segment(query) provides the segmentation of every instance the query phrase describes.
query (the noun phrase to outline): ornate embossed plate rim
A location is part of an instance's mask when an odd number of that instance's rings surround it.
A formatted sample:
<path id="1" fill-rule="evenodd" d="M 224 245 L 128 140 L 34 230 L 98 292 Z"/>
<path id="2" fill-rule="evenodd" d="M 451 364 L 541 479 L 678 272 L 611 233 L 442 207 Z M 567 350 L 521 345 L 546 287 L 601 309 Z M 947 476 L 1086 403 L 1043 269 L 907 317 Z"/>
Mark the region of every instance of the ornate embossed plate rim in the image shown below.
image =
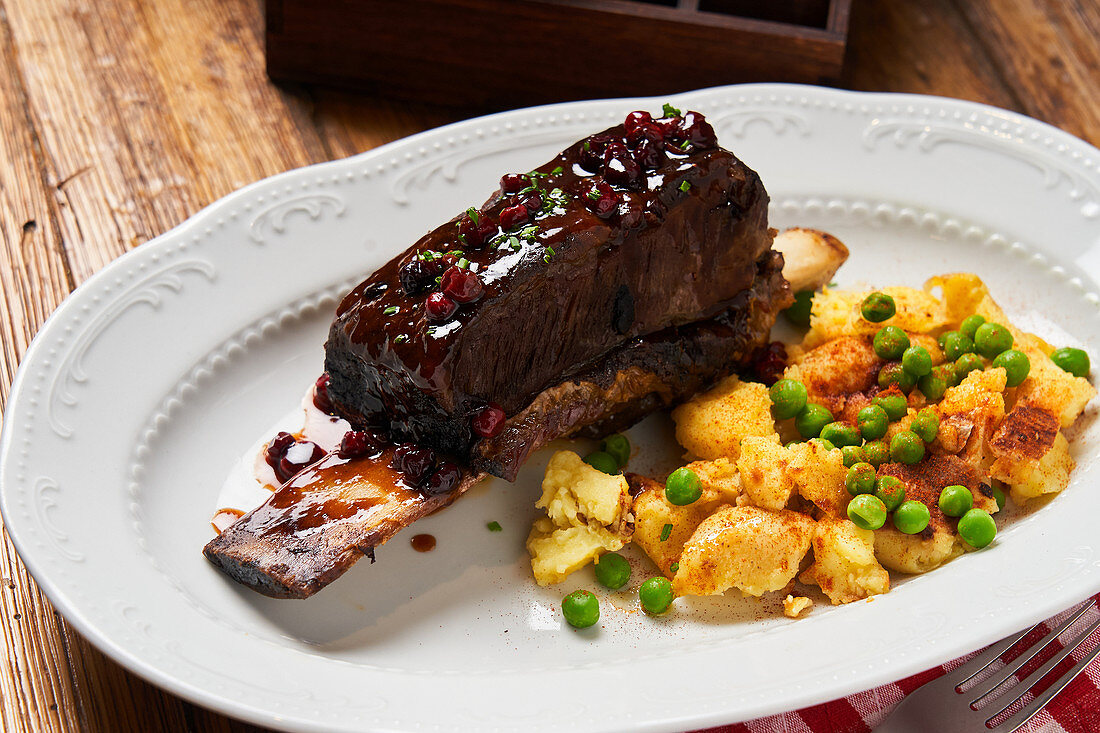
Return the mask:
<path id="1" fill-rule="evenodd" d="M 28 365 L 42 366 L 48 360 L 46 339 L 57 335 L 91 292 L 110 290 L 110 279 L 127 275 L 145 256 L 170 258 L 244 211 L 253 217 L 249 243 L 264 246 L 270 233 L 283 234 L 290 213 L 301 212 L 314 221 L 326 213 L 341 218 L 346 212 L 341 199 L 323 192 L 304 197 L 293 194 L 354 181 L 356 173 L 366 179 L 373 163 L 378 173 L 407 169 L 390 180 L 390 193 L 398 205 L 409 202 L 408 187 L 428 180 L 437 173 L 451 181 L 464 161 L 466 139 L 482 140 L 491 124 L 490 138 L 511 135 L 511 131 L 558 120 L 561 126 L 542 137 L 562 140 L 576 126 L 606 119 L 610 104 L 618 110 L 646 102 L 608 100 L 517 111 L 466 122 L 413 137 L 353 158 L 294 171 L 248 186 L 203 210 L 183 225 L 109 265 L 84 284 L 50 319 L 25 357 L 13 387 L 8 416 L 39 399 L 29 384 Z M 1098 217 L 1096 151 L 1062 132 L 1019 115 L 969 103 L 903 95 L 867 95 L 784 85 L 747 85 L 676 95 L 678 100 L 708 102 L 725 110 L 713 116 L 738 136 L 750 123 L 763 122 L 777 130 L 803 136 L 810 134 L 805 115 L 820 110 L 851 114 L 882 114 L 889 119 L 865 130 L 864 145 L 872 147 L 887 137 L 900 149 L 910 145 L 929 151 L 944 141 L 944 132 L 973 141 L 997 154 L 1015 155 L 1042 174 L 1047 189 L 1073 202 L 1085 220 Z M 72 548 L 56 535 L 46 550 L 35 532 L 52 532 L 48 514 L 57 504 L 45 494 L 58 486 L 37 479 L 31 493 L 42 499 L 34 506 L 39 527 L 24 525 L 27 493 L 17 494 L 28 482 L 9 479 L 16 440 L 12 423 L 6 420 L 0 454 L 5 460 L 0 499 L 13 540 L 50 599 L 81 632 L 122 663 L 151 680 L 193 700 L 268 725 L 315 728 L 352 727 L 352 721 L 326 716 L 324 691 L 309 691 L 304 702 L 278 701 L 286 691 L 243 688 L 245 698 L 234 699 L 214 682 L 183 674 L 180 660 L 193 664 L 176 639 L 162 640 L 163 653 L 138 656 L 126 629 L 108 628 L 105 618 L 124 618 L 140 636 L 152 638 L 159 631 L 137 606 L 118 599 L 102 614 L 102 600 L 85 596 L 56 571 L 57 558 L 81 563 L 85 548 Z M 986 638 L 955 638 L 893 655 L 886 678 L 864 659 L 847 659 L 837 666 L 818 670 L 814 689 L 806 690 L 806 681 L 738 699 L 700 696 L 695 710 L 654 709 L 650 715 L 586 722 L 605 729 L 628 723 L 637 728 L 665 729 L 722 722 L 816 701 L 897 676 L 961 653 L 995 635 L 989 631 Z M 1030 609 L 1033 618 L 1053 612 L 1067 599 L 1063 590 Z M 401 725 L 385 715 L 384 705 L 364 705 L 372 725 Z M 474 709 L 459 713 L 468 725 L 478 727 L 499 722 Z M 944 121 L 938 126 L 904 119 L 920 109 Z M 163 271 L 204 272 L 197 259 Z M 1089 587 L 1075 587 L 1069 595 L 1083 596 L 1096 590 L 1095 571 Z M 156 296 L 138 288 L 126 307 Z M 1092 547 L 1071 559 L 1091 568 Z M 1059 590 L 1067 584 L 1060 575 L 1048 580 Z M 52 430 L 62 439 L 67 426 L 59 422 Z M 861 614 L 859 607 L 838 610 L 846 616 Z M 79 383 L 79 351 L 71 373 Z M 153 287 L 171 287 L 171 279 L 153 282 Z M 747 100 L 744 108 L 732 108 L 738 96 Z M 1083 292 L 1086 301 L 1096 304 L 1097 295 Z M 855 683 L 840 678 L 846 672 Z"/>

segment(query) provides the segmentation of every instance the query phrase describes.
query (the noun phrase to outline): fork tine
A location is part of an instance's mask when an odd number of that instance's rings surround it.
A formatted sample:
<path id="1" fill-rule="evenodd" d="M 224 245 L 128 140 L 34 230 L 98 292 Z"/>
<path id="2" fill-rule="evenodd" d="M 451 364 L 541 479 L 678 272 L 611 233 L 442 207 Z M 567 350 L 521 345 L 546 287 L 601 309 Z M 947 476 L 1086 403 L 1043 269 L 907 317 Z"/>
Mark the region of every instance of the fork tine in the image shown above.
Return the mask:
<path id="1" fill-rule="evenodd" d="M 1091 600 L 1082 605 L 1059 626 L 1051 631 L 1032 646 L 1002 668 L 998 670 L 988 678 L 981 681 L 965 693 L 972 702 L 976 702 L 996 688 L 1014 674 L 1052 641 L 1065 631 L 1093 606 Z"/>
<path id="2" fill-rule="evenodd" d="M 1091 634 L 1100 628 L 1100 619 L 1098 619 L 1066 646 L 1037 670 L 993 699 L 985 706 L 980 709 L 984 713 L 989 712 L 987 722 L 1014 703 L 1064 659 Z"/>
<path id="3" fill-rule="evenodd" d="M 1011 733 L 1023 725 L 1089 665 L 1100 653 L 1100 643 L 1095 648 L 1064 674 L 1048 688 L 1022 709 L 997 725 L 994 730 Z M 1078 640 L 1078 644 L 1084 641 L 1087 634 Z M 1076 648 L 1076 644 L 1070 649 Z"/>
<path id="4" fill-rule="evenodd" d="M 946 675 L 944 677 L 954 679 L 955 686 L 961 685 L 979 673 L 1011 647 L 1036 628 L 1039 623 L 1012 636 L 996 642 L 975 657 Z"/>

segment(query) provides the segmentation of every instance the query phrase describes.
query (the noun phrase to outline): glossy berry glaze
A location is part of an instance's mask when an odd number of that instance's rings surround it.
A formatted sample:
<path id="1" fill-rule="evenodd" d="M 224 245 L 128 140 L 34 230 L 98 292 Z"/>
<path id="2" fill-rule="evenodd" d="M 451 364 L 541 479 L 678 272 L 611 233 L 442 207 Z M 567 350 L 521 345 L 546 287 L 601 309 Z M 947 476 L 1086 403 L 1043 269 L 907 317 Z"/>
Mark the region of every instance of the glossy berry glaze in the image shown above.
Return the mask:
<path id="1" fill-rule="evenodd" d="M 356 427 L 371 427 L 400 441 L 422 443 L 466 463 L 473 446 L 487 435 L 475 422 L 490 402 L 502 411 L 500 425 L 578 365 L 593 362 L 629 338 L 716 316 L 753 282 L 754 264 L 771 245 L 765 221 L 739 219 L 742 211 L 730 202 L 767 200 L 757 176 L 717 143 L 714 131 L 701 114 L 668 109 L 662 118 L 635 111 L 622 124 L 581 140 L 530 174 L 505 174 L 496 193 L 481 209 L 470 209 L 433 231 L 355 288 L 340 304 L 326 350 L 326 368 L 334 377 L 328 389 L 336 409 Z M 528 320 L 521 338 L 508 319 Z M 712 243 L 721 238 L 738 246 L 715 247 Z M 651 259 L 665 255 L 676 260 L 671 265 Z M 591 313 L 597 317 L 568 319 L 575 313 Z"/>

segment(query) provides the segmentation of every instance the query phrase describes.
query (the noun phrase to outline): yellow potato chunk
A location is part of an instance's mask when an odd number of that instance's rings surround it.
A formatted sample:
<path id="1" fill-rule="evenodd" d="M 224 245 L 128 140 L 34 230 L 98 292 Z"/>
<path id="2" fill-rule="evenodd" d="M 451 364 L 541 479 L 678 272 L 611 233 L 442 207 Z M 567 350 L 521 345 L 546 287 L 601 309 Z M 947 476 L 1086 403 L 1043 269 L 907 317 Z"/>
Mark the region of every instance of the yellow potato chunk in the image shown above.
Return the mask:
<path id="1" fill-rule="evenodd" d="M 1059 418 L 1061 427 L 1065 428 L 1072 424 L 1082 412 L 1087 404 L 1096 394 L 1096 390 L 1084 377 L 1076 377 L 1060 368 L 1043 352 L 1033 348 L 1025 349 L 1031 363 L 1031 369 L 1028 376 L 1017 389 L 1017 403 L 1028 404 L 1047 410 Z"/>
<path id="2" fill-rule="evenodd" d="M 626 478 L 621 475 L 608 475 L 584 462 L 578 454 L 572 451 L 558 451 L 552 457 L 547 466 L 542 484 L 542 496 L 536 503 L 536 508 L 543 508 L 556 526 L 575 526 L 592 522 L 610 526 L 621 520 L 629 509 L 631 502 Z"/>
<path id="3" fill-rule="evenodd" d="M 679 560 L 684 546 L 699 525 L 717 508 L 725 504 L 722 494 L 704 483 L 703 493 L 699 500 L 687 506 L 676 506 L 666 500 L 663 485 L 653 482 L 653 486 L 641 492 L 635 497 L 633 509 L 635 525 L 632 541 L 646 553 L 662 573 L 671 578 L 673 574 L 669 566 Z"/>
<path id="4" fill-rule="evenodd" d="M 1077 464 L 1070 455 L 1068 441 L 1062 433 L 1058 432 L 1051 447 L 1041 459 L 1036 462 L 1024 456 L 1004 455 L 996 459 L 990 468 L 990 476 L 1010 485 L 1010 495 L 1015 503 L 1022 505 L 1029 500 L 1045 494 L 1058 493 L 1068 486 L 1070 474 Z"/>
<path id="5" fill-rule="evenodd" d="M 632 502 L 625 477 L 605 474 L 583 462 L 573 451 L 559 451 L 553 455 L 547 467 L 542 484 L 542 495 L 535 506 L 547 510 L 547 517 L 536 520 L 525 544 L 532 559 L 532 570 L 537 583 L 543 586 L 563 581 L 568 575 L 597 558 L 602 552 L 620 550 L 630 534 L 629 511 Z"/>
<path id="6" fill-rule="evenodd" d="M 715 492 L 724 503 L 734 504 L 742 494 L 742 483 L 737 464 L 729 459 L 725 458 L 720 458 L 713 461 L 696 461 L 685 466 L 692 471 L 699 477 L 705 493 L 708 491 Z M 751 438 L 747 440 L 761 440 L 757 438 Z"/>
<path id="7" fill-rule="evenodd" d="M 936 408 L 941 417 L 941 436 L 937 437 L 944 450 L 955 453 L 975 470 L 984 471 L 993 460 L 988 443 L 1006 413 L 1003 394 L 1006 383 L 1006 372 L 1002 367 L 983 371 L 972 371 L 959 385 L 947 389 L 942 400 Z"/>
<path id="8" fill-rule="evenodd" d="M 874 553 L 874 531 L 861 529 L 848 520 L 825 518 L 817 523 L 813 541 L 814 561 L 799 577 L 800 582 L 819 586 L 835 605 L 861 600 L 870 596 L 887 592 L 889 588 L 889 575 L 876 559 Z"/>
<path id="9" fill-rule="evenodd" d="M 814 296 L 811 313 L 811 326 L 803 342 L 803 348 L 811 348 L 827 341 L 844 336 L 873 336 L 884 324 L 868 322 L 861 317 L 860 307 L 868 292 L 827 290 Z M 949 323 L 946 311 L 941 303 L 929 293 L 906 287 L 888 287 L 878 290 L 894 298 L 897 310 L 896 315 L 886 322 L 911 333 L 928 333 L 940 329 Z"/>
<path id="10" fill-rule="evenodd" d="M 802 612 L 812 606 L 813 602 L 810 598 L 799 596 L 787 595 L 783 602 L 783 611 L 784 615 L 790 618 L 798 618 Z"/>
<path id="11" fill-rule="evenodd" d="M 673 582 L 673 590 L 678 595 L 718 595 L 731 588 L 737 588 L 747 595 L 759 596 L 766 592 L 780 590 L 796 576 L 802 559 L 808 551 L 814 531 L 814 521 L 805 515 L 787 510 L 775 512 L 747 506 L 721 508 L 701 523 L 684 547 Z"/>
<path id="12" fill-rule="evenodd" d="M 739 456 L 741 439 L 751 436 L 774 436 L 775 441 L 779 440 L 771 413 L 771 401 L 766 387 L 760 383 L 743 382 L 736 376 L 730 376 L 710 390 L 675 408 L 671 414 L 676 425 L 676 438 L 691 457 L 706 460 L 712 460 L 725 457 L 735 460 Z"/>
<path id="13" fill-rule="evenodd" d="M 737 503 L 748 504 L 766 509 L 779 510 L 786 506 L 795 487 L 794 481 L 790 474 L 790 455 L 788 450 L 769 438 L 750 437 L 743 440 L 741 446 L 741 454 L 737 461 L 737 469 L 740 474 L 740 483 L 744 494 Z"/>
<path id="14" fill-rule="evenodd" d="M 929 539 L 920 534 L 910 535 L 899 532 L 888 523 L 885 527 L 874 532 L 874 550 L 876 558 L 886 569 L 898 572 L 913 574 L 925 573 L 962 554 L 964 550 L 961 542 L 947 528 L 936 528 Z"/>
<path id="15" fill-rule="evenodd" d="M 533 574 L 539 586 L 546 586 L 564 581 L 567 576 L 595 560 L 605 552 L 616 551 L 624 546 L 623 537 L 603 527 L 586 525 L 566 527 L 557 527 L 546 517 L 536 521 L 527 541 L 527 548 L 531 556 Z"/>
<path id="16" fill-rule="evenodd" d="M 787 450 L 790 455 L 789 466 L 789 474 L 801 496 L 814 504 L 828 515 L 840 517 L 845 515 L 848 502 L 851 498 L 845 486 L 847 469 L 844 465 L 841 450 L 828 450 L 818 442 L 798 443 Z"/>

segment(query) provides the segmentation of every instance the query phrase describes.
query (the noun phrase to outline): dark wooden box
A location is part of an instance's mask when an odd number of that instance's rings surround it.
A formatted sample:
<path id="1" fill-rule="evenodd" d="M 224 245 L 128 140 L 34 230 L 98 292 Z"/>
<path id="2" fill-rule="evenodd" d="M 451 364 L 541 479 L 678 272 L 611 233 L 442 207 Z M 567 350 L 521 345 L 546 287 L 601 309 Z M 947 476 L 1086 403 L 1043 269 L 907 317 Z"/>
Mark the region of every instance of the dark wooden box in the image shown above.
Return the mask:
<path id="1" fill-rule="evenodd" d="M 747 81 L 828 82 L 840 75 L 848 28 L 849 0 L 266 0 L 267 71 L 273 79 L 324 83 L 355 87 L 380 95 L 469 108 L 498 109 L 573 99 L 666 94 L 697 88 Z"/>

